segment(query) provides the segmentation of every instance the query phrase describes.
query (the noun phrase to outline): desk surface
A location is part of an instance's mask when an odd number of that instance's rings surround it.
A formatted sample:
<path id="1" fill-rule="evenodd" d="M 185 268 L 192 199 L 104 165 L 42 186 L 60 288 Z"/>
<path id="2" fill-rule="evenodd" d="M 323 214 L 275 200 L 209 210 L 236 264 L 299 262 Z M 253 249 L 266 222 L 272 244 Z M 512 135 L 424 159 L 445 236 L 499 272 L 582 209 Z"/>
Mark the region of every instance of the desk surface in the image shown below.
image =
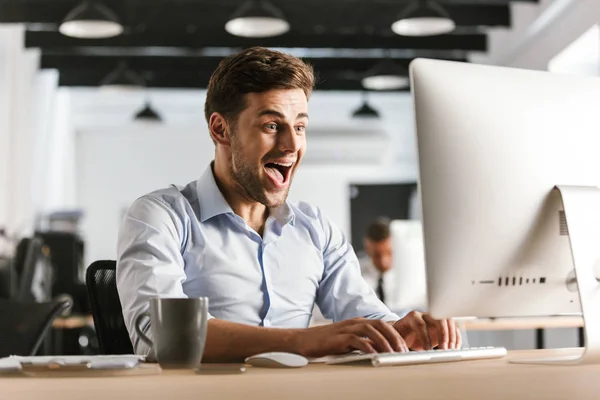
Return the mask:
<path id="1" fill-rule="evenodd" d="M 189 371 L 165 371 L 157 375 L 81 378 L 0 378 L 3 398 L 58 400 L 70 399 L 99 400 L 139 397 L 145 400 L 186 399 L 315 399 L 319 398 L 348 400 L 353 399 L 461 399 L 597 399 L 600 392 L 600 366 L 543 366 L 508 364 L 510 358 L 552 355 L 579 352 L 579 348 L 566 350 L 511 351 L 506 359 L 395 367 L 385 367 L 310 365 L 300 369 L 266 369 L 249 367 L 246 373 L 238 375 L 196 375 Z"/>

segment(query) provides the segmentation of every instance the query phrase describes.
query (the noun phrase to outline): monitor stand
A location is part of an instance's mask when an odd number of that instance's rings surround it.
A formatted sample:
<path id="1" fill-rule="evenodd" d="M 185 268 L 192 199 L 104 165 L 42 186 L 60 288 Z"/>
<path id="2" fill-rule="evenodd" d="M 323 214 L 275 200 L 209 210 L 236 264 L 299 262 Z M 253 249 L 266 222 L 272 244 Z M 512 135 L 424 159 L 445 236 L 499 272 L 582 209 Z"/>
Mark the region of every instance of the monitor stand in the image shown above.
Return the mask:
<path id="1" fill-rule="evenodd" d="M 561 186 L 554 187 L 560 192 L 565 214 L 576 278 L 582 311 L 585 345 L 582 355 L 561 357 L 526 359 L 516 359 L 509 361 L 513 363 L 526 364 L 553 364 L 557 365 L 574 364 L 600 364 L 600 284 L 594 275 L 594 267 L 596 263 L 600 262 L 598 249 L 600 245 L 600 189 L 596 187 L 582 186 Z"/>

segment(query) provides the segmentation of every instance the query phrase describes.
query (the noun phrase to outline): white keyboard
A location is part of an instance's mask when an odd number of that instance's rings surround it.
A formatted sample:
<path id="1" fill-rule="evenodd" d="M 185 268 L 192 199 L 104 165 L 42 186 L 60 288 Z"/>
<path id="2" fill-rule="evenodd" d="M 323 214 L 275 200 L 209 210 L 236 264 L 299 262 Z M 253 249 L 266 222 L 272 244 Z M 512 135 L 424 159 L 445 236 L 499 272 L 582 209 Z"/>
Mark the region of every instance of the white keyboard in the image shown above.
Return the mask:
<path id="1" fill-rule="evenodd" d="M 405 353 L 378 353 L 374 354 L 356 353 L 331 358 L 326 361 L 327 364 L 370 364 L 376 367 L 381 366 L 390 366 L 420 364 L 474 360 L 502 358 L 508 353 L 505 347 L 478 347 L 476 348 L 467 348 L 451 350 L 441 350 L 413 351 Z"/>

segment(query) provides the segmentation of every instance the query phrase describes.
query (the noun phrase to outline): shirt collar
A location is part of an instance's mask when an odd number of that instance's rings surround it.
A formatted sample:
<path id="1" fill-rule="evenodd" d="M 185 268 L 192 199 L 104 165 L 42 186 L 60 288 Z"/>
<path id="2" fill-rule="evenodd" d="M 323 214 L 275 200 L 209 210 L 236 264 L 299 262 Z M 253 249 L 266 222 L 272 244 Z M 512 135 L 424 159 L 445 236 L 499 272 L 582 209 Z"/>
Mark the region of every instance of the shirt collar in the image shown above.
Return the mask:
<path id="1" fill-rule="evenodd" d="M 204 222 L 209 219 L 221 214 L 235 214 L 231 207 L 222 194 L 216 183 L 213 171 L 213 163 L 210 163 L 203 174 L 197 182 L 197 194 L 200 207 L 200 222 Z M 287 200 L 283 205 L 270 209 L 270 214 L 282 225 L 288 224 L 295 225 L 295 214 Z"/>
<path id="2" fill-rule="evenodd" d="M 288 223 L 293 226 L 295 225 L 295 214 L 290 205 L 287 201 L 279 207 L 274 208 L 270 208 L 270 215 L 274 217 L 282 226 L 288 224 Z"/>
<path id="3" fill-rule="evenodd" d="M 233 211 L 223 196 L 216 183 L 212 168 L 213 164 L 211 162 L 197 183 L 197 192 L 200 209 L 200 222 L 204 222 L 209 219 L 221 214 L 233 213 Z"/>

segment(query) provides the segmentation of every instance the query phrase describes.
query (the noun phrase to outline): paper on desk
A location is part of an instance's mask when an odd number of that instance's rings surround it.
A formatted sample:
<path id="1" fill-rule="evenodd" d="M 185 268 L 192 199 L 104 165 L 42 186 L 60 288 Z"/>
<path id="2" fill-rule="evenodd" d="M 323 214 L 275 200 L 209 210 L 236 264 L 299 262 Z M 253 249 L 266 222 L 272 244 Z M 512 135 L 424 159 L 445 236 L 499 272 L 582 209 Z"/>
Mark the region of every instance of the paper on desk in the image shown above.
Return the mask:
<path id="1" fill-rule="evenodd" d="M 12 358 L 0 358 L 0 373 L 4 372 L 8 372 L 19 371 L 22 369 L 21 363 L 19 361 Z"/>
<path id="2" fill-rule="evenodd" d="M 145 360 L 145 356 L 131 355 L 88 355 L 86 356 L 12 356 L 0 359 L 0 366 L 4 365 L 9 368 L 16 366 L 21 370 L 21 364 L 28 364 L 38 366 L 43 366 L 51 364 L 56 364 L 65 366 L 80 365 L 86 365 L 91 369 L 109 369 L 132 368 L 138 365 L 139 362 Z"/>

